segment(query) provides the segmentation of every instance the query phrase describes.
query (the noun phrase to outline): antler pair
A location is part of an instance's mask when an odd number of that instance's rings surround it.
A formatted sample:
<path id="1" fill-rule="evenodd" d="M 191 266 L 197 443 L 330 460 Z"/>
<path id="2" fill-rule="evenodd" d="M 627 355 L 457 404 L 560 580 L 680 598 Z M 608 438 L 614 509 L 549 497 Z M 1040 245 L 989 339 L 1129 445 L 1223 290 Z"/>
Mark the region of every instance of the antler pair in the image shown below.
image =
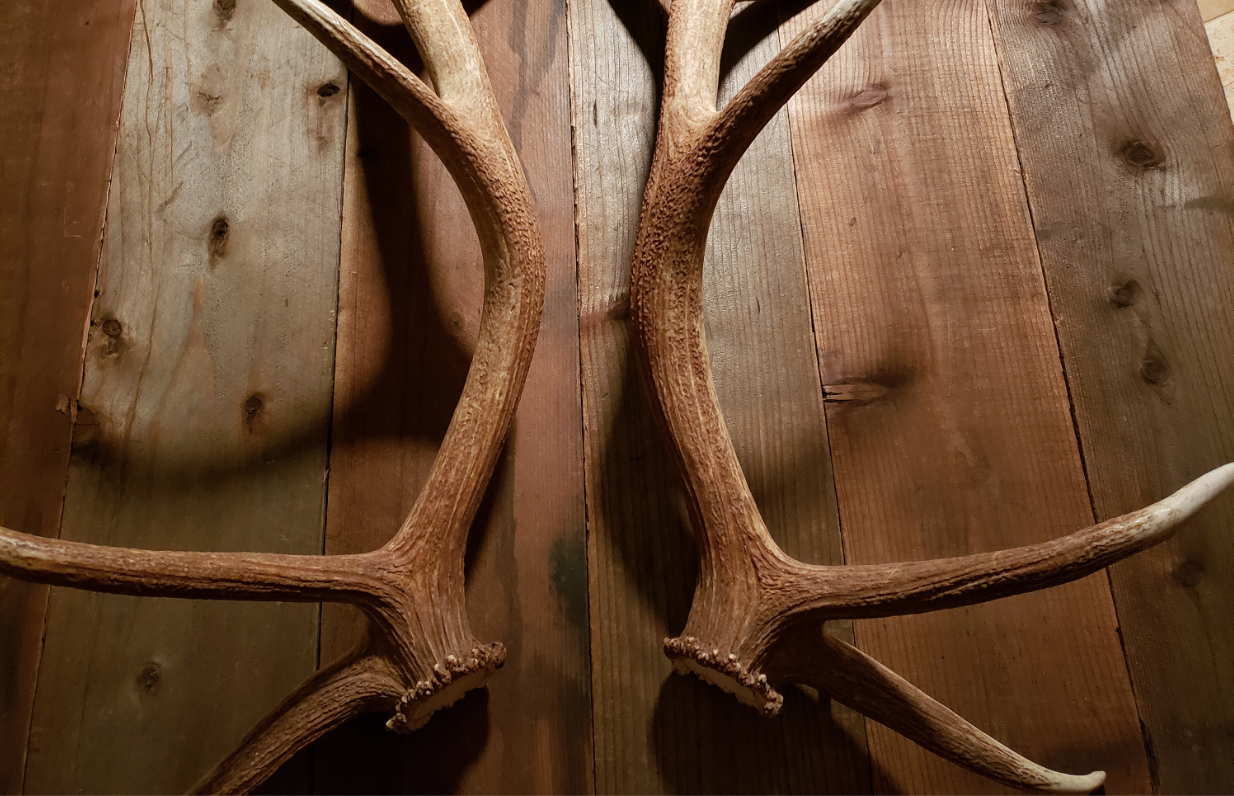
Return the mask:
<path id="1" fill-rule="evenodd" d="M 1076 580 L 1171 536 L 1177 525 L 1234 481 L 1234 463 L 1220 467 L 1152 506 L 1044 544 L 953 559 L 885 565 L 809 566 L 787 556 L 771 538 L 742 472 L 717 401 L 703 326 L 701 291 L 706 239 L 715 205 L 736 163 L 768 121 L 839 47 L 880 0 L 839 0 L 815 23 L 795 38 L 719 110 L 716 105 L 722 47 L 735 0 L 673 0 L 669 15 L 663 98 L 655 153 L 643 201 L 633 262 L 630 297 L 634 334 L 654 403 L 684 478 L 700 559 L 699 578 L 687 625 L 681 636 L 663 643 L 676 671 L 693 673 L 771 716 L 783 703 L 777 687 L 792 682 L 809 684 L 959 765 L 1014 787 L 1050 792 L 1089 792 L 1104 783 L 1103 771 L 1077 777 L 1048 770 L 1008 749 L 856 648 L 824 632 L 828 620 L 910 614 L 979 603 Z"/>
<path id="2" fill-rule="evenodd" d="M 1168 537 L 1179 523 L 1234 480 L 1234 464 L 1217 469 L 1160 503 L 1050 543 L 950 560 L 878 566 L 818 567 L 795 562 L 775 545 L 759 514 L 726 432 L 712 383 L 700 308 L 703 258 L 712 211 L 731 170 L 764 125 L 860 24 L 879 0 L 842 0 L 767 65 L 721 110 L 715 109 L 720 53 L 734 0 L 674 0 L 670 15 L 663 108 L 652 170 L 646 190 L 633 265 L 631 309 L 643 366 L 685 480 L 701 558 L 700 577 L 687 628 L 664 646 L 678 671 L 691 671 L 770 715 L 780 709 L 782 683 L 805 682 L 963 766 L 1017 787 L 1059 792 L 1092 790 L 1105 775 L 1070 776 L 1044 769 L 1001 745 L 855 648 L 822 632 L 828 619 L 906 614 L 975 603 L 1071 581 Z M 480 337 L 460 402 L 423 491 L 394 539 L 380 551 L 354 556 L 297 556 L 128 550 L 43 539 L 0 529 L 0 572 L 29 580 L 117 593 L 201 598 L 349 602 L 362 608 L 370 621 L 366 639 L 349 654 L 316 674 L 272 711 L 197 787 L 213 792 L 250 790 L 299 749 L 357 713 L 388 709 L 391 729 L 413 730 L 470 688 L 480 687 L 505 656 L 500 644 L 483 645 L 470 634 L 464 607 L 462 561 L 466 535 L 506 433 L 528 368 L 542 304 L 544 257 L 526 182 L 497 110 L 467 17 L 456 0 L 394 0 L 429 71 L 435 91 L 317 0 L 275 0 L 398 110 L 436 151 L 459 186 L 479 233 L 487 273 Z"/>
<path id="3" fill-rule="evenodd" d="M 432 88 L 318 0 L 274 0 L 401 113 L 443 161 L 460 190 L 477 229 L 485 265 L 485 294 L 478 341 L 460 399 L 424 488 L 400 529 L 383 549 L 362 555 L 326 556 L 151 551 L 114 548 L 47 539 L 0 529 L 0 573 L 42 583 L 124 594 L 210 599 L 346 602 L 360 607 L 368 618 L 368 634 L 356 649 L 319 671 L 272 710 L 195 788 L 209 792 L 246 792 L 260 783 L 296 752 L 356 714 L 380 710 L 391 711 L 390 729 L 411 732 L 470 689 L 481 687 L 506 656 L 501 643 L 483 644 L 471 634 L 465 610 L 463 561 L 467 535 L 498 456 L 524 383 L 539 327 L 544 290 L 544 251 L 526 179 L 503 123 L 468 18 L 458 0 L 394 0 L 428 70 Z"/>

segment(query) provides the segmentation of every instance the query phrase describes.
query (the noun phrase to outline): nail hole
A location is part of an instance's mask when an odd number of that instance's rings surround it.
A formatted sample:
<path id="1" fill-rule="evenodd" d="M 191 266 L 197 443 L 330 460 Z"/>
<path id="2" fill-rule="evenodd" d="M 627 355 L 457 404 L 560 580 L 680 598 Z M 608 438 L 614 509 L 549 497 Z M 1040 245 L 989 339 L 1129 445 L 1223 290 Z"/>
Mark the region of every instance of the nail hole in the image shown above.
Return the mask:
<path id="1" fill-rule="evenodd" d="M 226 23 L 234 16 L 237 0 L 215 0 L 214 7 L 215 12 L 222 22 Z"/>
<path id="2" fill-rule="evenodd" d="M 151 693 L 156 689 L 161 680 L 161 666 L 154 662 L 148 662 L 143 665 L 136 678 L 136 682 L 139 689 L 145 693 Z"/>
<path id="3" fill-rule="evenodd" d="M 261 409 L 263 405 L 263 401 L 259 395 L 254 394 L 247 399 L 244 403 L 244 411 L 250 416 L 256 415 Z"/>
<path id="4" fill-rule="evenodd" d="M 212 258 L 220 258 L 226 256 L 229 239 L 230 226 L 228 220 L 223 216 L 219 216 L 212 224 L 211 230 L 208 241 L 209 252 Z"/>
<path id="5" fill-rule="evenodd" d="M 317 93 L 320 97 L 325 98 L 333 97 L 341 91 L 340 87 L 331 82 L 323 85 L 317 89 Z"/>
<path id="6" fill-rule="evenodd" d="M 123 333 L 122 324 L 117 320 L 113 318 L 103 322 L 102 327 L 104 334 L 110 337 L 118 337 Z"/>

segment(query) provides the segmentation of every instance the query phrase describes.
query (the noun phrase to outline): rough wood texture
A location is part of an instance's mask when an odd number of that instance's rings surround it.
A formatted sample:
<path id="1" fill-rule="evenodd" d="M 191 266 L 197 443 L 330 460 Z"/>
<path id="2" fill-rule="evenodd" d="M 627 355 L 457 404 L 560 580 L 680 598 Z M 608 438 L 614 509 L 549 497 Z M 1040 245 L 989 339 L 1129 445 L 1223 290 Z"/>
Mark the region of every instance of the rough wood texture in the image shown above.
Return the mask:
<path id="1" fill-rule="evenodd" d="M 194 786 L 205 792 L 247 792 L 273 774 L 281 764 L 348 718 L 378 710 L 390 715 L 388 729 L 411 733 L 471 689 L 482 687 L 507 654 L 500 642 L 482 643 L 470 630 L 464 598 L 464 556 L 467 536 L 502 449 L 530 365 L 544 300 L 545 255 L 528 184 L 503 122 L 468 17 L 456 0 L 397 0 L 398 13 L 424 59 L 432 88 L 332 10 L 316 0 L 278 0 L 278 5 L 391 104 L 432 147 L 458 187 L 479 238 L 484 277 L 483 301 L 471 362 L 454 411 L 421 493 L 393 537 L 381 549 L 358 555 L 312 555 L 165 551 L 145 543 L 130 547 L 54 542 L 0 528 L 0 572 L 36 581 L 127 595 L 302 602 L 344 602 L 364 609 L 367 630 L 357 646 L 317 672 L 265 714 L 232 751 Z M 256 450 L 284 419 L 311 428 L 323 413 L 318 405 L 299 413 L 301 401 L 329 391 L 311 389 L 325 372 L 310 360 L 284 384 L 267 362 L 252 362 L 238 421 L 230 431 L 211 428 L 214 445 L 201 445 L 198 455 L 249 453 L 249 463 L 273 464 L 270 450 Z M 155 408 L 199 412 L 219 407 L 193 405 L 203 383 L 218 384 L 210 344 L 228 333 L 211 314 L 203 275 L 192 285 L 193 310 L 186 329 L 178 329 L 184 351 L 167 380 L 148 372 L 150 348 L 135 379 L 157 395 Z M 178 450 L 174 430 L 203 431 L 196 417 L 163 436 L 164 417 L 133 404 L 122 416 L 101 400 L 91 452 L 98 458 L 133 445 L 120 481 L 142 465 L 158 464 L 157 478 L 184 478 L 183 464 L 158 448 Z M 122 303 L 113 311 L 104 300 L 97 351 L 105 366 L 125 373 L 119 358 L 144 337 L 143 317 Z M 231 222 L 223 212 L 203 230 L 210 271 L 218 269 L 231 251 Z M 303 316 L 298 329 L 292 312 L 275 314 L 290 324 L 298 342 L 330 361 L 333 326 L 321 341 Z M 153 298 L 149 337 L 159 337 L 158 289 L 171 280 L 155 266 L 137 275 L 143 298 Z M 149 97 L 161 88 L 181 86 L 172 64 L 159 75 L 151 57 Z M 197 110 L 214 117 L 220 97 L 194 87 Z M 307 95 L 326 102 L 339 95 L 338 82 L 314 83 Z M 319 151 L 332 151 L 319 102 L 315 133 Z M 213 8 L 215 26 L 232 24 L 236 9 L 231 3 Z M 318 279 L 306 289 L 333 299 L 336 281 Z M 327 263 L 338 262 L 332 236 L 319 250 Z M 153 213 L 161 222 L 182 184 Z M 260 337 L 249 340 L 248 352 L 264 352 Z M 278 118 L 278 127 L 299 119 L 286 112 Z M 282 241 L 274 234 L 267 248 L 279 253 Z M 337 209 L 336 193 L 320 205 Z M 145 248 L 154 235 L 142 234 L 137 242 Z M 184 407 L 173 404 L 186 391 Z"/>
<path id="2" fill-rule="evenodd" d="M 501 110 L 530 182 L 544 233 L 547 262 L 546 303 L 536 351 L 506 452 L 470 537 L 467 597 L 477 633 L 503 641 L 510 652 L 500 676 L 416 733 L 404 738 L 392 736 L 375 720 L 360 720 L 317 745 L 317 789 L 321 792 L 588 792 L 591 785 L 584 511 L 582 489 L 572 191 L 569 164 L 568 68 L 563 4 L 524 4 L 493 0 L 471 15 Z M 371 90 L 354 82 L 344 200 L 344 240 L 327 542 L 328 554 L 371 550 L 385 543 L 421 488 L 462 386 L 478 328 L 482 281 L 480 250 L 461 198 L 438 159 Z M 383 4 L 358 5 L 356 21 L 392 53 L 414 65 L 416 54 L 402 28 L 380 24 L 389 17 Z M 352 610 L 328 606 L 323 617 L 323 659 L 339 654 L 355 641 L 358 615 Z"/>
<path id="3" fill-rule="evenodd" d="M 692 678 L 672 677 L 657 640 L 678 633 L 686 620 L 695 568 L 684 496 L 628 353 L 628 267 L 639 200 L 647 171 L 663 58 L 664 30 L 654 4 L 590 2 L 571 3 L 583 358 L 584 418 L 587 433 L 596 778 L 597 792 L 854 792 L 868 789 L 861 720 L 847 709 L 795 693 L 778 722 L 770 723 Z M 808 562 L 839 563 L 839 549 L 817 364 L 813 355 L 787 127 L 782 115 L 772 123 L 721 199 L 709 243 L 706 307 L 710 336 L 717 351 L 717 388 L 736 437 L 737 450 L 782 545 Z M 725 56 L 724 96 L 743 84 L 779 46 L 773 5 L 762 5 L 745 14 Z"/>
<path id="4" fill-rule="evenodd" d="M 1109 518 L 1234 456 L 1234 133 L 1193 3 L 1069 3 L 1040 14 L 1024 1 L 1000 0 L 992 5 L 1015 132 L 1096 513 Z M 1234 502 L 1223 500 L 1169 544 L 1111 569 L 1114 597 L 1158 790 L 1164 793 L 1228 792 L 1234 779 L 1234 636 L 1227 618 L 1234 605 L 1234 537 Z"/>
<path id="5" fill-rule="evenodd" d="M 1082 468 L 1101 518 L 1138 506 L 1229 457 L 1230 226 L 1223 203 L 1234 145 L 1213 105 L 1212 67 L 1195 60 L 1202 40 L 1194 7 L 1001 0 L 919 4 L 890 0 L 884 14 L 793 106 L 791 134 L 781 115 L 738 168 L 715 216 L 704 301 L 720 399 L 755 498 L 781 548 L 806 562 L 839 563 L 838 516 L 855 562 L 937 557 L 1056 537 L 1092 520 Z M 582 0 L 549 5 L 495 0 L 468 5 L 545 225 L 550 284 L 541 347 L 511 439 L 469 540 L 467 608 L 477 634 L 511 644 L 506 670 L 416 735 L 393 737 L 377 718 L 359 719 L 316 750 L 317 791 L 748 791 L 991 790 L 872 722 L 792 688 L 779 718 L 769 721 L 693 678 L 669 676 L 658 641 L 685 626 L 695 568 L 686 499 L 626 351 L 631 342 L 626 278 L 662 80 L 665 3 Z M 312 157 L 289 158 L 298 136 L 270 133 L 260 149 L 244 143 L 244 115 L 224 110 L 255 62 L 187 48 L 167 32 L 152 52 L 195 75 L 216 62 L 229 90 L 197 93 L 222 135 L 153 139 L 172 154 L 220 161 L 214 197 L 248 197 L 262 218 L 291 204 L 254 175 L 274 169 L 312 200 L 334 202 L 285 247 L 303 295 L 346 190 L 343 294 L 328 543 L 331 552 L 374 548 L 389 538 L 424 479 L 465 378 L 481 290 L 471 227 L 441 169 L 373 91 L 349 91 L 342 71 L 308 74 L 321 48 L 272 45 L 300 81 L 292 99 L 257 101 L 260 119 L 301 129 L 311 119 L 337 124 L 354 98 L 347 185 L 341 184 L 341 126 L 332 127 L 333 177 Z M 1149 782 L 1122 661 L 1112 652 L 1109 598 L 1099 577 L 1052 595 L 898 621 L 896 628 L 861 623 L 856 640 L 1000 738 L 1059 768 L 1110 768 L 1112 788 L 1143 791 Z M 1114 573 L 1136 690 L 1162 792 L 1229 789 L 1228 566 L 1226 502 L 1129 575 Z M 78 612 L 100 656 L 125 655 L 129 639 L 166 638 L 113 668 L 56 653 L 55 672 L 91 671 L 90 692 L 39 691 L 69 725 L 86 704 L 132 715 L 184 698 L 199 712 L 165 717 L 146 735 L 87 711 L 95 737 L 63 735 L 98 776 L 80 786 L 91 791 L 183 788 L 215 753 L 235 743 L 247 718 L 218 721 L 219 670 L 186 675 L 190 657 L 250 655 L 270 628 L 207 626 L 195 607 L 176 626 L 155 626 L 140 600 L 131 618 Z M 155 434 L 125 448 L 127 466 L 89 475 L 109 453 L 94 413 L 80 415 L 73 499 L 108 508 L 131 489 L 156 512 L 142 520 L 126 502 L 114 517 L 70 511 L 70 528 L 184 527 L 222 528 L 227 539 L 174 546 L 278 550 L 268 533 L 320 509 L 322 467 L 245 466 L 216 435 L 187 439 L 213 415 L 168 411 Z M 97 44 L 64 12 L 52 37 L 22 46 L 9 107 L 46 107 L 39 166 L 0 201 L 50 220 L 37 236 L 3 227 L 0 250 L 30 281 L 0 331 L 23 335 L 69 306 L 55 265 L 73 246 L 43 173 L 77 176 L 73 161 L 52 164 L 102 109 L 55 99 L 70 81 L 58 65 Z M 217 301 L 200 304 L 237 350 L 219 369 L 288 347 L 286 373 L 308 380 L 327 349 L 279 319 L 279 298 L 250 280 L 223 295 L 209 290 L 248 231 L 230 222 L 219 240 L 213 213 L 173 226 L 192 182 L 168 206 L 147 187 L 148 226 L 164 231 Z M 839 642 L 810 635 L 796 652 L 807 680 L 831 664 L 830 685 L 877 719 L 881 700 L 918 700 L 920 722 L 898 723 L 906 734 L 964 727 L 893 674 Z M 723 99 L 812 17 L 770 34 L 804 3 L 741 5 L 724 58 Z M 583 361 L 575 362 L 562 72 L 572 53 Z M 279 463 L 317 454 L 329 407 L 291 409 L 262 395 L 257 418 L 301 417 L 298 435 L 259 425 Z M 39 394 L 74 393 L 44 388 L 43 348 L 27 344 L 0 359 L 14 403 L 68 427 Z M 95 325 L 86 402 L 134 388 L 113 373 L 146 343 L 124 350 L 127 319 L 117 316 L 119 339 Z M 255 48 L 231 33 L 266 0 L 209 0 L 187 17 L 224 47 Z M 578 375 L 584 383 L 591 582 L 581 572 Z M 11 459 L 4 500 L 58 501 L 67 453 L 51 494 L 33 489 L 34 459 Z M 358 637 L 356 617 L 327 607 L 323 663 Z M 237 524 L 279 480 L 306 505 Z M 84 304 L 60 354 L 70 390 L 79 378 Z M 392 8 L 368 31 L 415 64 Z M 96 324 L 111 320 L 139 290 L 126 283 L 101 296 Z M 225 396 L 229 435 L 249 417 L 244 389 L 263 369 Z M 256 717 L 283 687 L 257 682 L 239 699 Z M 841 492 L 837 509 L 818 385 L 825 387 Z M 0 35 L 44 35 L 21 1 L 0 11 L 26 21 Z M 308 790 L 302 757 L 271 786 Z M 190 473 L 149 471 L 187 453 L 206 458 Z M 244 604 L 233 615 L 256 624 L 287 609 Z M 265 656 L 236 679 L 287 676 Z M 178 770 L 183 741 L 201 747 L 197 772 Z M 355 688 L 311 718 L 343 719 Z M 804 213 L 812 284 L 804 284 L 798 212 Z M 147 766 L 171 772 L 166 785 L 132 784 Z M 166 289 L 137 303 L 175 318 Z M 7 442 L 43 430 L 5 416 Z M 46 784 L 55 734 L 36 734 Z M 1076 455 L 1065 390 L 1070 387 L 1083 444 Z M 6 170 L 14 150 L 8 115 L 0 123 Z M 115 748 L 142 761 L 103 771 Z M 193 347 L 172 348 L 171 359 L 197 368 Z M 818 349 L 811 345 L 807 296 L 813 290 Z M 1051 308 L 1070 381 L 1060 379 Z M 42 619 L 32 615 L 16 632 L 37 639 Z M 300 651 L 268 645 L 312 662 L 311 631 Z M 232 16 L 208 31 L 193 14 Z M 168 371 L 153 354 L 143 383 Z M 595 751 L 591 744 L 589 682 L 594 681 Z M 240 342 L 254 316 L 266 327 Z M 111 155 L 80 149 L 96 167 Z M 113 600 L 86 597 L 91 612 Z"/>
<path id="6" fill-rule="evenodd" d="M 929 504 L 863 512 L 883 523 L 845 540 L 855 565 L 810 566 L 785 553 L 770 536 L 728 433 L 713 381 L 702 304 L 707 233 L 717 201 L 735 165 L 774 115 L 856 30 L 879 0 L 839 0 L 802 25 L 799 33 L 725 103 L 716 102 L 722 50 L 734 3 L 723 0 L 675 0 L 668 15 L 662 110 L 632 258 L 630 289 L 631 332 L 652 402 L 681 474 L 699 558 L 698 582 L 685 629 L 663 645 L 677 672 L 695 674 L 771 717 L 781 710 L 783 684 L 809 684 L 951 762 L 1014 788 L 1085 794 L 1107 781 L 1104 770 L 1082 775 L 1053 771 L 1018 755 L 846 642 L 823 633 L 822 623 L 836 619 L 893 616 L 966 606 L 1068 583 L 1167 538 L 1191 514 L 1234 482 L 1234 464 L 1219 467 L 1158 504 L 1063 537 L 1046 520 L 1021 524 L 1007 549 L 916 562 L 910 544 L 888 540 L 889 532 L 928 517 Z M 937 448 L 939 422 L 952 436 L 943 438 L 989 486 L 1019 487 L 1044 510 L 1051 500 L 1067 520 L 1065 490 L 1073 484 L 1072 525 L 1084 525 L 1083 481 L 1049 326 L 1048 308 L 1018 182 L 996 168 L 999 151 L 1011 161 L 1014 151 L 985 7 L 915 7 L 874 39 L 890 45 L 883 61 L 894 69 L 899 51 L 895 25 L 943 21 L 945 34 L 934 41 L 959 40 L 963 59 L 935 58 L 933 77 L 974 88 L 947 98 L 925 89 L 911 94 L 932 99 L 932 164 L 945 164 L 948 207 L 933 210 L 923 189 L 933 171 L 921 162 L 912 179 L 887 180 L 912 201 L 917 217 L 906 217 L 892 201 L 874 227 L 879 243 L 920 239 L 898 254 L 932 253 L 927 261 L 902 256 L 901 269 L 917 268 L 922 362 L 898 351 L 903 376 L 929 390 L 918 402 L 907 392 L 896 408 L 926 408 L 925 417 L 904 417 L 919 450 Z M 1081 609 L 1070 638 L 1099 662 L 1087 684 L 1104 686 L 1115 711 L 1101 721 L 1074 720 L 1083 737 L 1116 738 L 1135 749 L 1135 709 L 1126 676 L 1102 682 L 1106 668 L 1120 669 L 1113 608 L 1104 582 L 1086 594 L 1083 585 L 1068 594 Z M 1038 394 L 1061 399 L 1021 405 L 1002 364 L 973 345 L 980 340 L 990 351 L 1021 354 Z M 880 329 L 862 330 L 860 310 L 878 306 L 873 300 L 825 307 L 842 344 L 858 329 L 867 354 Z M 1023 423 L 1027 441 L 1043 445 L 1044 461 L 998 454 L 998 444 L 1016 440 L 994 421 L 1000 408 Z M 1001 340 L 978 324 L 966 332 L 964 314 L 987 315 L 1005 291 L 1021 301 Z M 868 457 L 853 474 L 836 468 L 841 517 L 847 500 L 877 494 Z M 977 492 L 992 508 L 970 505 L 960 520 L 973 540 L 983 522 L 997 520 L 1007 495 Z M 929 377 L 956 368 L 982 379 L 968 394 L 948 381 L 950 402 L 942 402 Z M 956 110 L 961 108 L 982 129 L 985 146 L 954 147 Z M 836 459 L 856 460 L 873 448 L 851 444 L 874 424 L 837 433 Z M 954 273 L 935 241 L 950 243 L 962 263 L 983 262 L 995 275 Z M 887 136 L 892 166 L 912 160 L 914 141 Z M 989 185 L 984 215 L 963 189 L 973 174 Z M 958 240 L 913 235 L 918 217 L 960 236 Z M 918 470 L 918 481 L 932 477 L 944 497 L 948 460 Z M 954 344 L 951 351 L 930 351 L 928 341 L 942 338 Z M 830 151 L 861 153 L 878 147 L 839 146 Z M 812 267 L 822 267 L 821 246 L 814 244 Z M 889 646 L 874 626 L 872 647 Z M 1124 750 L 1128 768 L 1145 761 Z M 966 429 L 948 412 L 965 410 Z M 868 214 L 872 202 L 846 202 Z M 869 554 L 891 549 L 890 562 Z M 930 328 L 943 319 L 945 335 Z M 1027 491 L 1015 482 L 1029 474 Z M 910 126 L 931 115 L 914 114 Z"/>
<path id="7" fill-rule="evenodd" d="M 318 96 L 317 87 L 345 79 L 341 65 L 272 4 L 182 3 L 144 2 L 134 35 L 97 297 L 93 310 L 63 530 L 65 539 L 154 548 L 315 553 L 320 547 L 338 231 L 338 181 L 342 160 L 343 103 Z M 56 590 L 52 598 L 33 726 L 26 789 L 31 792 L 153 792 L 186 789 L 271 706 L 315 667 L 316 611 L 312 606 L 186 603 Z"/>
<path id="8" fill-rule="evenodd" d="M 4 287 L 0 310 L 0 524 L 47 536 L 58 536 L 69 460 L 72 414 L 80 385 L 83 340 L 98 260 L 104 211 L 121 101 L 135 2 L 97 2 L 0 4 L 0 92 L 6 99 L 0 122 L 0 279 Z M 5 578 L 0 585 L 0 793 L 17 793 L 21 788 L 48 589 Z"/>
<path id="9" fill-rule="evenodd" d="M 1032 239 L 985 9 L 981 3 L 893 5 L 880 9 L 816 81 L 791 104 L 814 306 L 818 314 L 825 383 L 871 386 L 871 399 L 833 403 L 829 413 L 848 562 L 864 563 L 941 557 L 1044 541 L 1092 521 Z M 1094 577 L 1055 591 L 986 606 L 916 618 L 858 623 L 857 642 L 874 656 L 1009 745 L 1053 769 L 1106 769 L 1113 792 L 1148 790 L 1147 767 L 1106 583 Z M 988 792 L 990 785 L 933 758 L 882 728 L 871 729 L 871 754 L 883 771 L 878 790 Z"/>

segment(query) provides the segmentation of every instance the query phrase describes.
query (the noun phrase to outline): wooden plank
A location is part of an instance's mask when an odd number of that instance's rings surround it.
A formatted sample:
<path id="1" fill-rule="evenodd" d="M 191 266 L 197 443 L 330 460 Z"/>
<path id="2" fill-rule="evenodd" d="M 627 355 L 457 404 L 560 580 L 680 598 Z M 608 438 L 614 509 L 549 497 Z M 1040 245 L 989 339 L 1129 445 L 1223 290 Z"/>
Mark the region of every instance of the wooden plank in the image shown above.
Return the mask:
<path id="1" fill-rule="evenodd" d="M 344 115 L 344 69 L 326 50 L 270 3 L 150 1 L 140 7 L 128 71 L 117 156 L 66 497 L 63 535 L 70 539 L 146 548 L 320 552 L 331 379 Z M 50 600 L 46 645 L 34 708 L 26 786 L 32 792 L 160 792 L 186 789 L 234 745 L 255 721 L 315 668 L 317 635 L 316 606 L 142 600 L 55 589 Z"/>
<path id="2" fill-rule="evenodd" d="M 1224 91 L 1228 111 L 1234 118 L 1234 10 L 1221 16 L 1205 22 L 1205 28 L 1211 51 Z"/>
<path id="3" fill-rule="evenodd" d="M 642 188 L 649 164 L 664 33 L 653 6 L 591 1 L 570 3 L 583 353 L 584 414 L 587 466 L 596 783 L 597 792 L 868 792 L 869 785 L 862 720 L 847 710 L 792 692 L 779 720 L 767 721 L 722 692 L 690 677 L 672 676 L 659 642 L 683 628 L 692 595 L 696 556 L 678 480 L 629 357 L 626 317 L 629 264 Z M 778 116 L 738 168 L 718 207 L 709 245 L 705 314 L 720 400 L 742 464 L 774 536 L 791 554 L 814 562 L 835 562 L 840 556 L 817 361 L 814 357 L 786 120 Z M 754 6 L 735 23 L 721 99 L 741 85 L 779 47 L 774 6 Z"/>
<path id="4" fill-rule="evenodd" d="M 1025 2 L 998 1 L 994 16 L 1016 136 L 1097 514 L 1104 519 L 1156 500 L 1209 468 L 1234 459 L 1234 193 L 1234 134 L 1195 7 L 1186 2 L 1112 4 L 1083 1 L 1036 10 Z M 1115 601 L 1159 791 L 1167 793 L 1227 792 L 1234 781 L 1234 639 L 1227 617 L 1234 608 L 1234 583 L 1226 574 L 1234 564 L 1234 500 L 1225 497 L 1168 543 L 1111 569 Z"/>
<path id="5" fill-rule="evenodd" d="M 986 9 L 982 2 L 891 2 L 882 6 L 790 106 L 811 289 L 825 385 L 840 393 L 864 393 L 864 400 L 829 402 L 828 418 L 847 561 L 853 564 L 946 557 L 1043 541 L 1090 524 L 1092 519 L 1045 292 L 1024 197 Z M 1148 768 L 1106 578 L 1097 576 L 1057 589 L 964 610 L 857 624 L 858 645 L 1009 746 L 1048 766 L 1070 772 L 1108 771 L 1110 792 L 1148 792 Z M 886 792 L 990 793 L 997 786 L 941 760 L 873 722 L 868 733 L 877 789 Z M 791 23 L 797 30 L 816 10 Z"/>
<path id="6" fill-rule="evenodd" d="M 0 90 L 7 99 L 0 121 L 0 315 L 0 526 L 53 537 L 59 532 L 71 436 L 71 412 L 80 386 L 84 332 L 92 296 L 134 9 L 133 0 L 0 4 Z M 0 793 L 17 793 L 21 787 L 48 590 L 5 578 L 0 584 L 0 750 Z"/>
<path id="7" fill-rule="evenodd" d="M 509 652 L 506 664 L 483 691 L 474 692 L 411 736 L 394 736 L 376 715 L 356 722 L 318 744 L 316 790 L 327 793 L 415 792 L 582 793 L 592 790 L 581 427 L 579 423 L 578 330 L 570 158 L 569 91 L 564 1 L 534 5 L 494 0 L 473 13 L 473 21 L 503 115 L 532 187 L 548 257 L 547 298 L 535 356 L 504 455 L 473 532 L 468 563 L 468 611 L 478 636 L 504 642 Z M 344 205 L 344 243 L 327 541 L 328 553 L 371 550 L 388 541 L 414 502 L 456 405 L 478 327 L 483 275 L 478 243 L 461 197 L 437 159 L 393 112 L 365 86 L 354 87 Z M 323 660 L 342 653 L 357 639 L 358 613 L 329 607 L 323 617 Z M 414 51 L 392 10 L 371 4 L 360 9 L 390 23 L 364 27 L 396 56 L 414 64 Z"/>

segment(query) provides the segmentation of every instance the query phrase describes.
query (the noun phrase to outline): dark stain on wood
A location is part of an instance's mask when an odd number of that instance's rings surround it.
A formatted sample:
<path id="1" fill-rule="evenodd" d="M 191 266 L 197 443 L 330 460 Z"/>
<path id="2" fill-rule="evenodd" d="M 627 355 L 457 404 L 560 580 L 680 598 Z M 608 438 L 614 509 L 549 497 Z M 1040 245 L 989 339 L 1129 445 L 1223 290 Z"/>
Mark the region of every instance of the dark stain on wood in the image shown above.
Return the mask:
<path id="1" fill-rule="evenodd" d="M 1234 195 L 1224 194 L 1215 194 L 1195 198 L 1187 201 L 1184 205 L 1185 209 L 1201 210 L 1220 213 L 1234 216 Z"/>
<path id="2" fill-rule="evenodd" d="M 207 245 L 209 256 L 209 262 L 212 267 L 216 265 L 218 260 L 226 257 L 229 248 L 231 227 L 229 221 L 224 215 L 220 214 L 212 223 L 207 238 Z"/>
<path id="3" fill-rule="evenodd" d="M 1029 16 L 1036 22 L 1044 26 L 1055 27 L 1062 24 L 1065 19 L 1065 9 L 1062 3 L 1057 0 L 1045 0 L 1033 3 Z"/>
<path id="4" fill-rule="evenodd" d="M 1132 307 L 1139 299 L 1143 291 L 1138 281 L 1134 279 L 1129 279 L 1123 283 L 1112 285 L 1109 291 L 1109 302 L 1114 308 L 1123 309 Z"/>
<path id="5" fill-rule="evenodd" d="M 214 11 L 221 25 L 225 25 L 230 22 L 236 12 L 237 4 L 237 0 L 215 0 L 213 6 Z"/>
<path id="6" fill-rule="evenodd" d="M 162 668 L 158 663 L 151 661 L 144 664 L 139 671 L 135 679 L 135 686 L 140 697 L 147 697 L 153 695 L 157 690 L 162 679 Z"/>
<path id="7" fill-rule="evenodd" d="M 1130 140 L 1121 144 L 1118 149 L 1119 156 L 1128 164 L 1136 168 L 1145 170 L 1158 167 L 1165 161 L 1165 155 L 1160 147 L 1141 140 Z"/>

